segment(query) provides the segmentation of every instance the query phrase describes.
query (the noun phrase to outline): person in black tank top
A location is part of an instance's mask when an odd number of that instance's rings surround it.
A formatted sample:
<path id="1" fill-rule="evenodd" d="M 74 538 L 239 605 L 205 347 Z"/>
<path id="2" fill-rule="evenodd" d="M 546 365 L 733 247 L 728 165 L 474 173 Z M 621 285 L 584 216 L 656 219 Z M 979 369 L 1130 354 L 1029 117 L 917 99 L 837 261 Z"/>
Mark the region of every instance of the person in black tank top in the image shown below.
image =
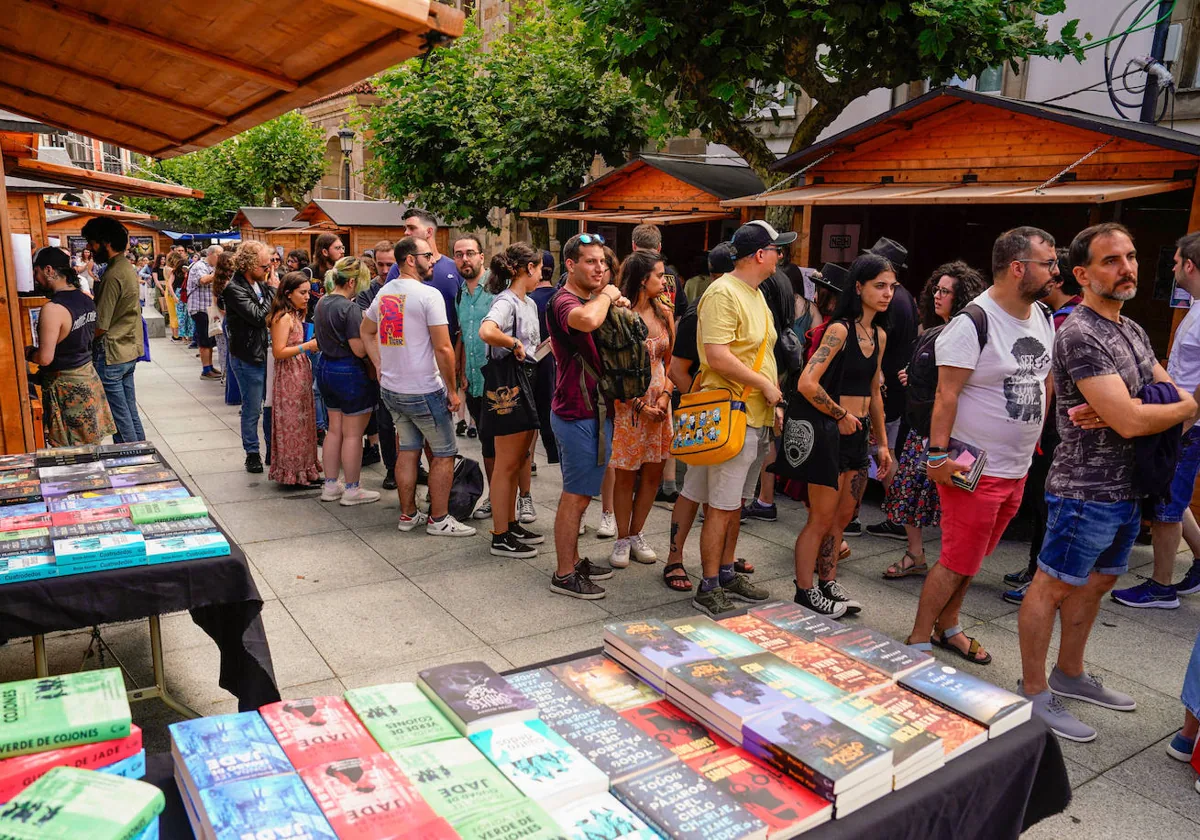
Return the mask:
<path id="1" fill-rule="evenodd" d="M 91 349 L 95 331 L 96 309 L 94 301 L 80 290 L 80 281 L 66 254 L 58 248 L 44 247 L 34 255 L 34 276 L 38 286 L 52 299 L 40 309 L 37 348 L 30 348 L 28 358 L 40 366 L 43 404 L 43 419 L 47 443 L 52 447 L 100 443 L 103 437 L 116 432 L 103 387 L 92 361 Z"/>
<path id="2" fill-rule="evenodd" d="M 821 342 L 801 374 L 796 394 L 791 395 L 775 470 L 789 477 L 808 481 L 809 517 L 795 544 L 796 603 L 822 614 L 836 617 L 862 609 L 836 580 L 837 554 L 845 527 L 853 517 L 866 485 L 871 429 L 877 429 L 877 462 L 880 472 L 889 470 L 892 460 L 884 431 L 880 360 L 886 347 L 886 313 L 897 284 L 894 268 L 884 257 L 866 253 L 853 263 Z M 813 585 L 814 569 L 820 574 L 817 586 Z"/>

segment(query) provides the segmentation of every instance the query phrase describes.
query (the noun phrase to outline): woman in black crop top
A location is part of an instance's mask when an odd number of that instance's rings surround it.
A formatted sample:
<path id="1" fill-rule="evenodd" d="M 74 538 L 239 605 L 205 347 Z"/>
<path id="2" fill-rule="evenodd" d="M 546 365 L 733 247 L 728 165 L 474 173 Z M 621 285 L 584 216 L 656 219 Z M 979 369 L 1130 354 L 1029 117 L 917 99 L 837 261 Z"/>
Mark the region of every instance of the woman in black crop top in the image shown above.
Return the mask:
<path id="1" fill-rule="evenodd" d="M 841 544 L 843 529 L 852 518 L 865 488 L 868 463 L 868 439 L 872 428 L 877 429 L 877 463 L 881 473 L 890 469 L 892 458 L 884 432 L 880 363 L 886 344 L 886 313 L 897 283 L 894 267 L 884 258 L 866 253 L 853 263 L 822 340 L 800 376 L 794 410 L 790 410 L 781 441 L 782 456 L 809 485 L 809 518 L 795 544 L 796 602 L 822 614 L 836 616 L 862 609 L 836 581 L 837 549 Z M 819 572 L 819 584 L 813 588 L 814 568 Z"/>
<path id="2" fill-rule="evenodd" d="M 80 290 L 80 281 L 66 254 L 58 248 L 44 246 L 34 255 L 34 280 L 51 299 L 40 310 L 38 325 L 38 348 L 30 348 L 28 358 L 40 366 L 43 403 L 43 419 L 47 443 L 51 446 L 65 446 L 100 443 L 103 437 L 116 432 L 102 384 L 93 363 L 91 349 L 95 331 L 96 307 L 93 299 Z"/>

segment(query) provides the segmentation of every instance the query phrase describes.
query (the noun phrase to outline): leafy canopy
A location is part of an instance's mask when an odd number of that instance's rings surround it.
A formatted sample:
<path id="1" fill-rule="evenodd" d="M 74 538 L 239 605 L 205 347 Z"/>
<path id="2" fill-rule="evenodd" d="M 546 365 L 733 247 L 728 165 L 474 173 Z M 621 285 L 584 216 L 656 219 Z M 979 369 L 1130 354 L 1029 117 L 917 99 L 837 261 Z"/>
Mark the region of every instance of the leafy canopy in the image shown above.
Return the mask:
<path id="1" fill-rule="evenodd" d="M 223 230 L 240 206 L 270 206 L 277 200 L 296 207 L 304 194 L 320 180 L 325 168 L 323 131 L 298 112 L 289 112 L 210 148 L 178 157 L 151 163 L 140 177 L 177 183 L 204 190 L 204 199 L 129 199 L 126 204 L 156 215 L 164 221 L 184 226 Z"/>
<path id="2" fill-rule="evenodd" d="M 495 206 L 518 212 L 543 208 L 553 197 L 574 191 L 583 181 L 597 153 L 616 166 L 646 141 L 646 105 L 618 73 L 598 69 L 603 57 L 589 55 L 589 42 L 574 9 L 552 0 L 546 4 L 513 9 L 514 29 L 486 43 L 480 29 L 469 21 L 464 34 L 451 45 L 436 50 L 425 60 L 413 59 L 383 74 L 376 87 L 384 102 L 364 116 L 377 179 L 397 200 L 410 201 L 445 218 L 491 228 L 487 213 Z"/>
<path id="3" fill-rule="evenodd" d="M 791 152 L 810 144 L 853 100 L 877 88 L 891 88 L 923 79 L 968 78 L 992 67 L 1031 56 L 1083 58 L 1076 19 L 1065 24 L 1054 41 L 1039 17 L 1064 12 L 1066 0 L 894 0 L 688 0 L 575 0 L 603 48 L 608 65 L 635 81 L 635 88 L 647 101 L 660 103 L 660 115 L 678 132 L 696 129 L 739 152 L 761 174 L 775 159 L 763 140 L 753 134 L 745 119 L 767 111 L 778 120 L 779 88 L 801 89 L 816 101 L 791 141 Z"/>

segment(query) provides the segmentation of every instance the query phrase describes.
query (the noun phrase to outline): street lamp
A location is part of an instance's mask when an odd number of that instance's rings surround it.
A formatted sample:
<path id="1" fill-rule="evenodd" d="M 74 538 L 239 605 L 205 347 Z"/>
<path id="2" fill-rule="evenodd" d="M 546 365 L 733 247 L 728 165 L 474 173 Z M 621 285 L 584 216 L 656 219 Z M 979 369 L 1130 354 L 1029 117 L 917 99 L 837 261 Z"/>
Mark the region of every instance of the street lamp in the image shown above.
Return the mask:
<path id="1" fill-rule="evenodd" d="M 354 131 L 346 126 L 337 131 L 343 156 L 343 197 L 346 201 L 351 198 L 350 182 L 351 174 L 351 157 L 355 135 Z"/>

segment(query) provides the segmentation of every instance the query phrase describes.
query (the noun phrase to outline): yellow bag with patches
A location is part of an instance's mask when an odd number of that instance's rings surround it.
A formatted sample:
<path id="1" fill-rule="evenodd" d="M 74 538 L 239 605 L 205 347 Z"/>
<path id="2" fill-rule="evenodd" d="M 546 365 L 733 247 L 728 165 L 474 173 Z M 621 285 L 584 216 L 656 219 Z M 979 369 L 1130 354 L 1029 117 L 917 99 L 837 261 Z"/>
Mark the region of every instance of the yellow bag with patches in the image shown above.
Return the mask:
<path id="1" fill-rule="evenodd" d="M 673 435 L 670 454 L 690 466 L 706 466 L 724 463 L 740 453 L 745 443 L 747 423 L 745 407 L 745 395 L 751 388 L 743 387 L 736 396 L 727 387 L 690 392 L 681 396 L 679 408 L 673 414 Z M 753 367 L 755 373 L 759 372 L 764 360 L 770 338 L 764 337 Z M 700 378 L 698 374 L 693 383 L 693 389 Z"/>

